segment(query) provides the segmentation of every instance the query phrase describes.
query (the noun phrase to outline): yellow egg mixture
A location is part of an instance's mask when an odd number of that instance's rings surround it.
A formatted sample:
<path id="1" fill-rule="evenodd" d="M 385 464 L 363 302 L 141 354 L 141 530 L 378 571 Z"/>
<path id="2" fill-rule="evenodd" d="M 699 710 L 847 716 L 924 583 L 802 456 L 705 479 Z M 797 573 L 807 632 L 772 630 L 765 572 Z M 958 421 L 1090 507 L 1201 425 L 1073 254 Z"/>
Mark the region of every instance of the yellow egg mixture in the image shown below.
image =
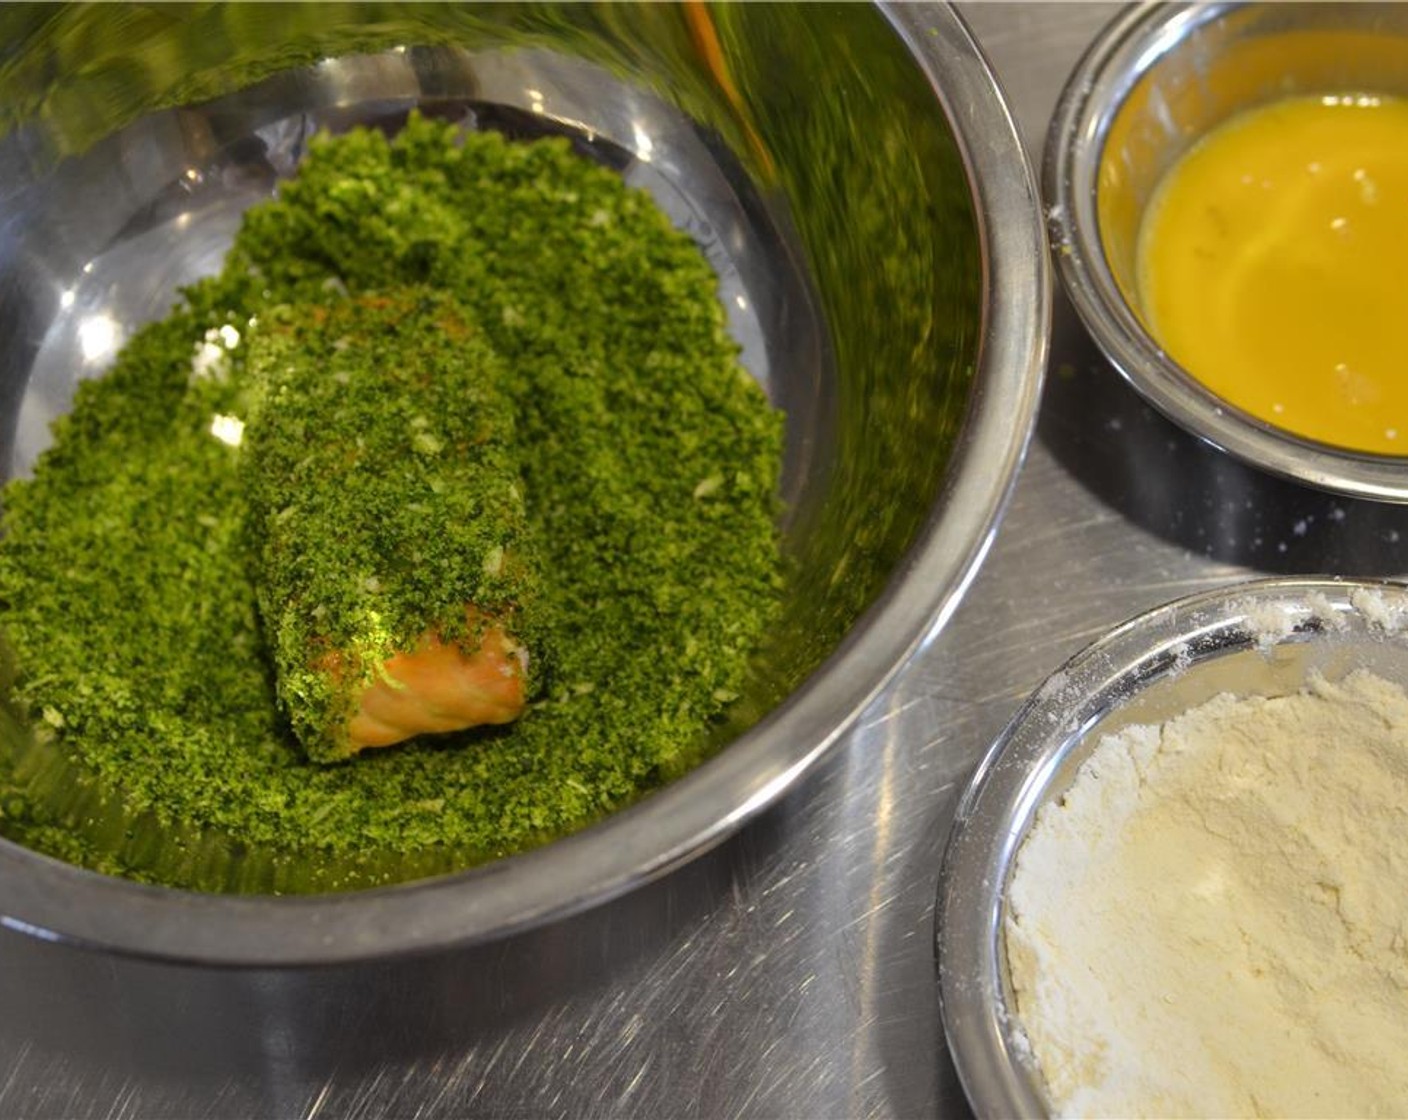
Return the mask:
<path id="1" fill-rule="evenodd" d="M 1359 451 L 1408 456 L 1408 101 L 1365 96 L 1292 98 L 1248 111 L 1223 124 L 1189 150 L 1158 186 L 1141 229 L 1138 251 L 1139 297 L 1148 324 L 1169 354 L 1220 397 L 1269 423 L 1311 439 Z"/>

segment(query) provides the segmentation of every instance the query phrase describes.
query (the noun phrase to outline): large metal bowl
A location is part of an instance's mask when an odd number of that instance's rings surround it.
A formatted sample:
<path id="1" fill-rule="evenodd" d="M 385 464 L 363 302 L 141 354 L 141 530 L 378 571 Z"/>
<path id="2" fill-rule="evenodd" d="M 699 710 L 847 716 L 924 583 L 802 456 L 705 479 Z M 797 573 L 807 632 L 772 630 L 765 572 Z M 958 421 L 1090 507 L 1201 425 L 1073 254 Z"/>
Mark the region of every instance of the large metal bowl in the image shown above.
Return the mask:
<path id="1" fill-rule="evenodd" d="M 1029 438 L 1040 387 L 1049 305 L 1044 239 L 1030 173 L 994 80 L 967 31 L 949 8 L 741 6 L 715 10 L 658 6 L 350 6 L 16 9 L 0 74 L 0 371 L 1 453 L 12 472 L 26 470 L 80 377 L 99 374 L 118 340 L 168 307 L 178 285 L 215 269 L 243 210 L 291 172 L 311 129 L 396 120 L 416 104 L 518 131 L 573 131 L 655 196 L 701 243 L 722 277 L 745 360 L 788 415 L 785 541 L 796 570 L 781 625 L 757 666 L 737 737 L 691 774 L 593 827 L 520 857 L 392 888 L 302 898 L 228 897 L 149 887 L 84 871 L 0 842 L 0 922 L 13 929 L 163 960 L 260 965 L 342 962 L 482 941 L 580 910 L 631 889 L 699 855 L 776 798 L 826 750 L 911 652 L 945 623 L 985 552 Z"/>

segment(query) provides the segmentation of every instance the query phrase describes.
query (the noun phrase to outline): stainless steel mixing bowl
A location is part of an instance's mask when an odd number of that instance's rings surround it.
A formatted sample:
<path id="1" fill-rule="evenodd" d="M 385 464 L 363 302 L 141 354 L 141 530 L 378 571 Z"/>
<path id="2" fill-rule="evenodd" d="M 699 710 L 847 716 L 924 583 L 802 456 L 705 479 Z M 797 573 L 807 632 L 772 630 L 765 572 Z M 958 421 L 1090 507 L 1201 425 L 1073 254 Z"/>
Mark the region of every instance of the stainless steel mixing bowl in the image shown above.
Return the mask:
<path id="1" fill-rule="evenodd" d="M 966 1093 L 979 1116 L 1042 1116 L 1051 1114 L 1040 1073 L 1021 1027 L 1009 977 L 1005 943 L 1008 884 L 1018 851 L 1042 806 L 1061 797 L 1100 740 L 1131 725 L 1161 723 L 1220 694 L 1276 696 L 1299 691 L 1315 672 L 1334 682 L 1360 667 L 1408 687 L 1408 588 L 1403 583 L 1319 578 L 1253 580 L 1189 596 L 1131 620 L 1082 651 L 1049 677 L 1034 693 L 986 755 L 959 804 L 946 851 L 936 917 L 942 1010 L 946 1034 Z"/>
<path id="2" fill-rule="evenodd" d="M 1105 27 L 1071 74 L 1051 120 L 1042 172 L 1055 257 L 1074 306 L 1107 358 L 1150 403 L 1183 427 L 1239 458 L 1272 473 L 1322 489 L 1365 498 L 1408 503 L 1408 457 L 1357 453 L 1295 436 L 1234 407 L 1208 390 L 1164 352 L 1142 318 L 1135 281 L 1136 246 L 1144 209 L 1164 173 L 1201 137 L 1240 110 L 1289 96 L 1328 93 L 1408 95 L 1408 9 L 1389 3 L 1209 3 L 1130 6 Z"/>
<path id="3" fill-rule="evenodd" d="M 411 107 L 518 134 L 569 132 L 585 151 L 650 190 L 714 262 L 746 363 L 788 414 L 785 542 L 795 568 L 784 613 L 721 751 L 685 777 L 593 827 L 525 855 L 392 888 L 306 898 L 228 897 L 148 887 L 79 870 L 0 842 L 0 922 L 38 935 L 169 960 L 270 965 L 346 961 L 483 940 L 569 914 L 638 886 L 705 851 L 788 788 L 835 740 L 908 655 L 948 619 L 988 545 L 1030 434 L 1039 393 L 1049 306 L 1044 238 L 1029 170 L 993 78 L 961 21 L 946 7 L 411 6 L 355 4 L 11 9 L 0 83 L 0 352 L 3 455 L 11 472 L 26 471 L 80 378 L 98 374 L 133 327 L 166 311 L 179 285 L 215 269 L 243 211 L 293 171 L 311 131 L 366 122 L 394 128 Z"/>

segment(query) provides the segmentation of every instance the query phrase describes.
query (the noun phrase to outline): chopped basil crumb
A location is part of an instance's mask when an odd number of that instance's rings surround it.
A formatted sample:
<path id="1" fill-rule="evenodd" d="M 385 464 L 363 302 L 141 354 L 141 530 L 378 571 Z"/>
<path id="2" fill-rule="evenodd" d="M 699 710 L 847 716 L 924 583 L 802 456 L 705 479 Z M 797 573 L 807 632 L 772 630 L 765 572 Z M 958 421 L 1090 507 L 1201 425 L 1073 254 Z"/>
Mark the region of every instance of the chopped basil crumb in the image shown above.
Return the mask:
<path id="1" fill-rule="evenodd" d="M 776 614 L 781 576 L 775 520 L 782 419 L 739 366 L 706 260 L 648 198 L 555 140 L 519 143 L 413 117 L 393 140 L 371 130 L 320 138 L 278 199 L 249 211 L 220 275 L 192 286 L 171 316 L 136 333 L 105 378 L 83 383 L 32 478 L 7 485 L 0 562 L 0 624 L 19 669 L 14 691 L 41 739 L 73 766 L 83 812 L 54 809 L 20 756 L 0 757 L 0 832 L 55 856 L 106 871 L 202 889 L 270 889 L 228 867 L 256 849 L 302 866 L 353 859 L 341 880 L 293 876 L 277 883 L 356 886 L 452 864 L 461 865 L 530 847 L 617 809 L 699 760 L 706 727 L 742 685 L 748 654 Z M 447 603 L 469 593 L 520 606 L 534 657 L 536 698 L 517 724 L 421 739 L 334 767 L 309 761 L 275 690 L 275 638 L 260 625 L 259 598 L 285 590 L 259 581 L 258 542 L 301 518 L 317 489 L 318 457 L 371 436 L 358 376 L 371 318 L 355 312 L 371 292 L 417 301 L 408 321 L 453 307 L 495 371 L 505 440 L 493 516 L 415 538 L 416 526 L 444 517 L 465 494 L 445 462 L 468 416 L 444 411 L 452 384 L 384 402 L 388 415 L 404 422 L 406 486 L 330 495 L 310 545 L 320 602 L 308 610 L 334 633 L 346 604 L 394 598 L 392 642 L 423 625 L 447 622 Z M 281 347 L 318 346 L 289 359 L 318 362 L 348 408 L 320 411 L 300 441 L 282 423 L 276 442 L 293 478 L 306 451 L 309 489 L 250 480 L 245 441 L 259 442 L 260 395 Z M 382 519 L 405 560 L 394 578 L 363 561 L 354 532 L 332 536 L 340 511 L 348 526 Z M 313 306 L 348 324 L 344 335 L 295 329 Z M 406 344 L 409 370 L 444 339 L 423 332 Z M 114 804 L 122 825 L 102 826 Z"/>

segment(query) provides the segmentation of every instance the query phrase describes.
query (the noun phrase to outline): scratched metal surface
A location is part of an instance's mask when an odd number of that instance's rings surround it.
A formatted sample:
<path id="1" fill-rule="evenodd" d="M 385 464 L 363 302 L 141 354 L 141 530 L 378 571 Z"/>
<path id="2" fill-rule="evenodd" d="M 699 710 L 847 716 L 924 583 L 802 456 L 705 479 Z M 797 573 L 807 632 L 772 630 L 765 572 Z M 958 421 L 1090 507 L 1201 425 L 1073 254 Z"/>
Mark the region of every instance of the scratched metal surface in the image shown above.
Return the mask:
<path id="1" fill-rule="evenodd" d="M 967 1110 L 944 1049 L 933 990 L 932 914 L 941 848 L 959 790 L 980 754 L 1031 688 L 1071 652 L 1127 615 L 1196 589 L 1259 573 L 1402 574 L 1408 511 L 1330 498 L 1258 475 L 1201 446 L 1149 411 L 1098 357 L 1062 301 L 1057 304 L 1051 378 L 1036 440 L 990 557 L 950 627 L 906 669 L 829 761 L 781 804 L 714 854 L 657 885 L 531 942 L 470 956 L 290 977 L 206 975 L 76 954 L 58 956 L 11 933 L 0 934 L 0 991 L 42 988 L 48 968 L 91 991 L 92 1028 L 84 1039 L 35 1010 L 0 1016 L 0 1117 L 443 1117 L 447 1116 L 900 1117 L 963 1115 Z M 1097 6 L 974 4 L 964 9 L 998 71 L 1033 153 L 1066 72 L 1110 8 Z M 477 998 L 468 971 L 541 977 L 509 1001 L 495 1029 L 472 1028 L 461 1003 Z M 430 992 L 427 1034 L 385 1028 L 386 1010 Z M 365 1041 L 340 1053 L 320 1053 L 306 1041 L 334 1017 Z M 150 1045 L 173 1008 L 219 1007 L 186 1035 Z M 253 1043 L 225 1044 L 225 1019 L 268 1023 Z"/>

